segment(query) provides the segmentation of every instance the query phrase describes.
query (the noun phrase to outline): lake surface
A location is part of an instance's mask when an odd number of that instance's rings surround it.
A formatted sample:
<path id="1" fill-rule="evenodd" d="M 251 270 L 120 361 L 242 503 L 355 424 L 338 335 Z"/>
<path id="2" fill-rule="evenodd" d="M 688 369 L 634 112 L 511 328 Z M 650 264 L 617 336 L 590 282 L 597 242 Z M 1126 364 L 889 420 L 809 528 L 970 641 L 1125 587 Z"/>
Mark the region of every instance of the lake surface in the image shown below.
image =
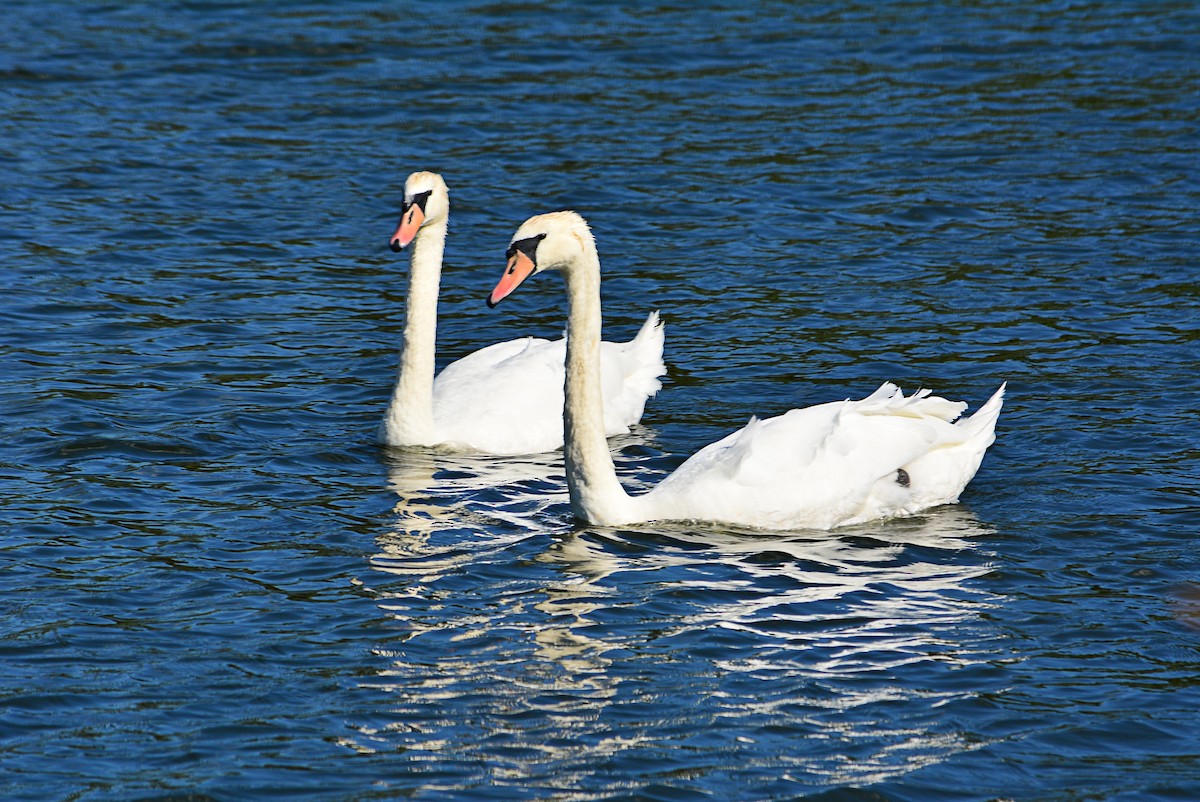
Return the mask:
<path id="1" fill-rule="evenodd" d="M 1200 442 L 1200 11 L 1190 2 L 806 3 L 95 3 L 6 0 L 0 27 L 0 798 L 7 800 L 768 800 L 1190 800 L 1200 797 Z M 601 530 L 572 524 L 558 455 L 504 460 L 382 449 L 375 439 L 395 374 L 409 258 L 387 251 L 407 173 L 440 170 L 453 198 L 439 328 L 439 364 L 502 338 L 557 335 L 565 324 L 561 280 L 539 277 L 493 312 L 483 306 L 515 227 L 530 214 L 574 207 L 592 222 L 605 268 L 606 334 L 626 340 L 652 308 L 666 319 L 668 377 L 635 433 L 613 442 L 618 471 L 631 488 L 649 486 L 697 449 L 756 416 L 869 393 L 887 379 L 979 405 L 1005 379 L 1010 386 L 996 441 L 961 503 L 914 518 L 827 532 L 755 533 L 684 524 Z"/>

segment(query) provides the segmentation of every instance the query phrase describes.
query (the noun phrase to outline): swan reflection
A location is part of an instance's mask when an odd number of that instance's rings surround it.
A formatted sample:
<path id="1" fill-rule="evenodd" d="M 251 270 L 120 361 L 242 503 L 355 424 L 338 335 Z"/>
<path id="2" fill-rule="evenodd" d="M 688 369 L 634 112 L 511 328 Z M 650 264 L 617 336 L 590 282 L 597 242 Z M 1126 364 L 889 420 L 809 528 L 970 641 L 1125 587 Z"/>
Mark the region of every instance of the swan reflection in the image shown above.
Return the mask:
<path id="1" fill-rule="evenodd" d="M 568 535 L 571 527 L 561 452 L 506 458 L 418 449 L 388 449 L 389 484 L 398 497 L 389 529 L 378 540 L 379 552 L 371 557 L 372 568 L 408 580 L 380 595 L 380 606 L 403 620 L 408 640 L 424 633 L 454 631 L 450 636 L 456 643 L 485 632 L 490 619 L 476 615 L 424 615 L 413 609 L 413 600 L 441 600 L 440 581 L 460 575 L 531 538 Z M 602 591 L 573 576 L 549 581 L 535 590 L 541 598 L 530 606 L 545 620 L 531 632 L 537 658 L 562 668 L 573 686 L 608 693 L 592 681 L 592 675 L 603 674 L 609 663 L 601 655 L 608 647 L 585 634 L 589 614 L 597 605 L 591 598 Z M 633 453 L 621 455 L 627 465 L 653 460 L 653 432 L 640 426 L 634 433 L 611 439 L 612 448 Z"/>
<path id="2" fill-rule="evenodd" d="M 587 666 L 593 687 L 608 687 L 618 705 L 629 693 L 618 691 L 632 672 L 608 664 L 630 653 L 668 665 L 686 664 L 702 686 L 714 681 L 721 692 L 705 696 L 705 714 L 750 733 L 818 734 L 788 760 L 792 774 L 816 782 L 863 784 L 878 781 L 987 744 L 944 731 L 936 722 L 984 688 L 996 655 L 977 644 L 983 614 L 1000 603 L 978 580 L 992 569 L 987 554 L 980 551 L 977 542 L 994 531 L 960 505 L 909 518 L 829 532 L 766 536 L 761 532 L 712 532 L 677 526 L 632 531 L 595 529 L 562 534 L 536 559 L 563 568 L 564 581 L 546 585 L 539 610 L 547 614 L 552 628 L 572 637 L 572 661 Z M 937 690 L 924 679 L 948 672 L 962 678 Z M 892 717 L 896 705 L 917 700 L 905 722 Z M 633 605 L 637 613 L 618 616 L 620 609 Z"/>
<path id="3" fill-rule="evenodd" d="M 380 551 L 371 560 L 377 570 L 418 580 L 389 596 L 431 594 L 440 578 L 490 560 L 532 536 L 551 539 L 532 559 L 555 569 L 549 580 L 543 573 L 532 608 L 545 618 L 535 637 L 540 657 L 552 660 L 594 661 L 617 645 L 600 641 L 590 633 L 592 613 L 618 605 L 632 583 L 644 590 L 657 579 L 686 601 L 670 626 L 673 630 L 714 626 L 747 632 L 797 646 L 855 635 L 870 640 L 872 651 L 885 647 L 888 632 L 929 631 L 978 614 L 990 597 L 968 584 L 991 569 L 986 559 L 952 557 L 975 548 L 976 539 L 992 531 L 961 505 L 942 507 L 914 517 L 826 531 L 780 533 L 710 529 L 709 525 L 647 524 L 634 529 L 571 529 L 560 453 L 506 459 L 425 451 L 392 452 L 388 479 L 398 498 L 391 530 L 379 539 Z M 914 647 L 909 635 L 897 635 L 896 648 L 903 651 Z M 829 620 L 857 621 L 856 625 L 824 626 Z M 723 666 L 731 671 L 752 665 L 732 661 Z M 598 663 L 576 668 L 591 671 L 603 668 Z"/>
<path id="4" fill-rule="evenodd" d="M 586 627 L 586 615 L 631 584 L 643 585 L 632 574 L 655 571 L 679 601 L 677 619 L 663 625 L 669 634 L 715 626 L 767 638 L 776 650 L 758 650 L 753 661 L 739 656 L 718 663 L 727 670 L 759 670 L 771 664 L 762 658 L 767 652 L 782 665 L 793 667 L 800 650 L 829 646 L 835 649 L 825 661 L 813 662 L 811 653 L 803 656 L 804 664 L 815 672 L 850 670 L 859 652 L 869 662 L 886 653 L 891 661 L 915 656 L 961 664 L 970 659 L 944 643 L 941 635 L 957 622 L 975 618 L 995 601 L 991 595 L 970 583 L 992 570 L 988 561 L 977 556 L 964 560 L 959 553 L 976 548 L 976 539 L 993 531 L 962 506 L 949 506 L 912 518 L 825 532 L 767 536 L 760 532 L 712 532 L 677 525 L 631 531 L 595 529 L 562 534 L 538 560 L 563 565 L 577 581 L 546 588 L 547 599 L 538 609 L 574 615 Z M 613 646 L 595 645 L 597 652 Z"/>
<path id="5" fill-rule="evenodd" d="M 485 455 L 445 453 L 421 449 L 389 449 L 389 485 L 398 497 L 389 529 L 379 539 L 380 553 L 371 558 L 374 568 L 394 573 L 426 573 L 440 557 L 449 559 L 446 568 L 477 556 L 476 548 L 492 546 L 526 536 L 554 504 L 567 503 L 563 486 L 561 452 L 500 459 Z M 488 534 L 487 543 L 478 537 L 482 532 Z M 463 548 L 465 541 L 472 541 L 470 551 Z M 409 560 L 418 560 L 419 566 L 409 565 Z"/>
<path id="6" fill-rule="evenodd" d="M 447 748 L 485 751 L 496 738 L 533 756 L 515 772 L 553 761 L 565 774 L 663 744 L 646 742 L 626 725 L 632 711 L 648 709 L 676 733 L 711 731 L 713 722 L 725 723 L 754 741 L 804 742 L 780 766 L 806 782 L 871 782 L 984 745 L 949 732 L 937 723 L 992 682 L 985 613 L 1000 602 L 980 579 L 991 570 L 990 556 L 980 545 L 993 531 L 962 505 L 939 508 L 915 517 L 818 532 L 765 533 L 680 524 L 578 529 L 571 527 L 559 453 L 515 460 L 420 452 L 390 453 L 390 480 L 398 498 L 390 529 L 381 535 L 372 565 L 389 578 L 377 592 L 378 605 L 392 617 L 395 636 L 376 651 L 388 664 L 370 682 L 388 698 L 384 727 L 359 729 L 355 749 L 396 748 L 433 755 Z M 661 457 L 634 449 L 617 458 L 651 480 Z M 479 723 L 477 735 L 461 729 L 466 718 Z"/>

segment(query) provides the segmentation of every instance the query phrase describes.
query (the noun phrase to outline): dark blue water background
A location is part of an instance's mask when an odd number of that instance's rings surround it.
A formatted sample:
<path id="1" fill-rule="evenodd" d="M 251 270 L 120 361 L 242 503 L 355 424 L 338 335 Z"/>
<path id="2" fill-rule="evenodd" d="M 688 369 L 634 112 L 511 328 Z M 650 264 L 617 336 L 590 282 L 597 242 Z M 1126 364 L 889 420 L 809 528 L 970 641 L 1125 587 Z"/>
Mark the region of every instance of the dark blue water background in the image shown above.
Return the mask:
<path id="1" fill-rule="evenodd" d="M 89 3 L 7 0 L 0 15 L 0 797 L 9 800 L 445 799 L 1179 800 L 1200 798 L 1200 485 L 1196 429 L 1200 406 L 1200 14 L 1193 2 L 483 3 Z M 679 524 L 604 531 L 571 524 L 558 459 L 468 459 L 382 449 L 373 440 L 395 375 L 408 260 L 386 250 L 407 172 L 444 172 L 454 198 L 438 345 L 442 363 L 495 340 L 562 330 L 561 282 L 540 277 L 493 313 L 483 307 L 510 235 L 527 215 L 572 206 L 592 221 L 604 263 L 607 334 L 623 340 L 654 307 L 667 319 L 669 379 L 636 433 L 618 443 L 617 468 L 632 487 L 644 486 L 752 415 L 868 393 L 886 379 L 979 404 L 1004 379 L 1011 390 L 995 444 L 961 504 L 916 518 L 827 533 L 758 534 Z"/>

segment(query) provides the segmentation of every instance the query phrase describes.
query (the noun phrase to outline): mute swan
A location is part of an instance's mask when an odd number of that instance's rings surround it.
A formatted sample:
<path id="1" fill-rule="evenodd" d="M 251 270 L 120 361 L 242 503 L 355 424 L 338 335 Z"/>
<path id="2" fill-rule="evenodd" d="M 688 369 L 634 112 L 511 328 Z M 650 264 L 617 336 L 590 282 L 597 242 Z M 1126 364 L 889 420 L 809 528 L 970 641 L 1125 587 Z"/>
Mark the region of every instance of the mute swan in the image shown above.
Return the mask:
<path id="1" fill-rule="evenodd" d="M 407 178 L 401 222 L 389 242 L 395 252 L 413 242 L 403 344 L 398 378 L 382 427 L 382 439 L 389 445 L 441 446 L 460 451 L 475 451 L 501 455 L 531 454 L 552 451 L 563 445 L 562 417 L 565 345 L 561 339 L 553 341 L 529 337 L 490 345 L 451 363 L 434 379 L 436 322 L 439 285 L 449 209 L 448 188 L 439 174 L 417 171 Z M 657 377 L 666 372 L 662 361 L 663 331 L 657 312 L 651 313 L 633 341 L 600 345 L 605 435 L 623 434 L 641 418 L 646 400 L 662 386 Z"/>
<path id="2" fill-rule="evenodd" d="M 547 269 L 564 273 L 569 305 L 564 419 L 566 476 L 572 509 L 579 521 L 609 527 L 653 520 L 699 520 L 771 529 L 826 528 L 908 513 L 955 501 L 977 470 L 987 447 L 994 441 L 994 427 L 1002 404 L 1004 385 L 973 416 L 954 422 L 966 405 L 933 396 L 926 389 L 907 397 L 889 382 L 863 400 L 825 403 L 764 420 L 752 419 L 744 428 L 700 450 L 648 492 L 630 497 L 618 481 L 601 426 L 603 411 L 598 370 L 601 329 L 600 266 L 594 239 L 584 219 L 572 211 L 530 217 L 516 232 L 508 249 L 506 271 L 487 300 L 494 307 L 529 276 Z"/>

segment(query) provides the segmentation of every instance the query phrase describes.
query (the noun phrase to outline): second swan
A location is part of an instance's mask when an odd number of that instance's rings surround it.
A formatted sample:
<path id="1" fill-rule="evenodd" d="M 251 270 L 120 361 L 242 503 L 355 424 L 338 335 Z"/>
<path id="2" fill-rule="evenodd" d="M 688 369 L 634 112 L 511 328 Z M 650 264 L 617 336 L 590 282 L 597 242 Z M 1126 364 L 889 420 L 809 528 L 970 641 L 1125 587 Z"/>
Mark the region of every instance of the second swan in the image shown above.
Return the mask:
<path id="1" fill-rule="evenodd" d="M 565 467 L 572 511 L 578 520 L 595 525 L 614 526 L 654 520 L 697 520 L 770 529 L 828 528 L 910 513 L 955 501 L 975 474 L 988 446 L 994 441 L 994 429 L 1002 404 L 1004 385 L 971 417 L 958 419 L 966 405 L 935 397 L 925 389 L 907 397 L 889 382 L 863 400 L 825 403 L 757 421 L 700 450 L 648 492 L 632 497 L 620 486 L 605 438 L 605 410 L 601 372 L 600 265 L 594 239 L 584 219 L 572 211 L 533 216 L 518 229 L 508 249 L 506 270 L 487 300 L 494 307 L 529 276 L 545 270 L 562 271 L 568 297 L 565 402 Z"/>

